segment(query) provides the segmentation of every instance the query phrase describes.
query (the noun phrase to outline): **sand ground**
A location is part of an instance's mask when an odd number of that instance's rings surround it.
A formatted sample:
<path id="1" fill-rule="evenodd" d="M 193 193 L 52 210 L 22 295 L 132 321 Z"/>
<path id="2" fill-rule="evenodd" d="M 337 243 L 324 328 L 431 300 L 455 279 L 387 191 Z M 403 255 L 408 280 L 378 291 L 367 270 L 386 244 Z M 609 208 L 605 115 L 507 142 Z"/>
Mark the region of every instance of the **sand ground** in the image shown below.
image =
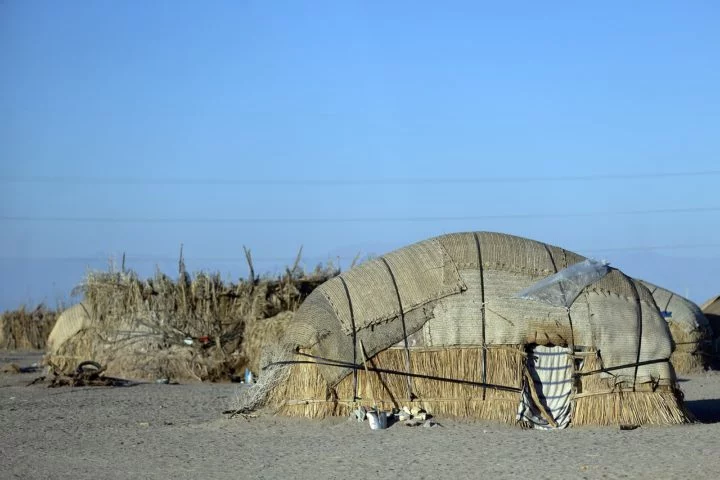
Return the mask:
<path id="1" fill-rule="evenodd" d="M 42 385 L 26 386 L 40 374 L 30 372 L 17 374 L 0 374 L 0 478 L 104 479 L 149 478 L 185 479 L 264 478 L 352 479 L 375 478 L 423 479 L 446 478 L 600 478 L 718 478 L 720 474 L 720 373 L 714 372 L 681 378 L 688 406 L 703 423 L 671 427 L 645 427 L 627 432 L 614 428 L 580 428 L 549 432 L 526 431 L 496 423 L 452 421 L 438 418 L 443 427 L 427 428 L 396 425 L 382 431 L 371 431 L 367 425 L 344 419 L 317 421 L 272 417 L 230 419 L 221 412 L 232 404 L 239 385 L 232 384 L 163 385 L 143 384 L 127 387 L 66 387 L 52 389 Z M 35 352 L 0 352 L 0 365 L 11 361 L 28 368 L 41 357 Z"/>

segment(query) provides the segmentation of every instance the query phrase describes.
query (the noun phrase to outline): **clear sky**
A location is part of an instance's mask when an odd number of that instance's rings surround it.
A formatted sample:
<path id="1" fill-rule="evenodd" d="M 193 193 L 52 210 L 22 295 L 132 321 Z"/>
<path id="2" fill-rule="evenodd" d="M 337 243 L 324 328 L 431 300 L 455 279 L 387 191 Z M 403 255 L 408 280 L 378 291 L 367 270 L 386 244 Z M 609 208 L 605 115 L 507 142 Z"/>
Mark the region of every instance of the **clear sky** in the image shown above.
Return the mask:
<path id="1" fill-rule="evenodd" d="M 128 266 L 147 276 L 157 267 L 172 274 L 183 243 L 189 269 L 219 271 L 232 280 L 248 274 L 241 246 L 251 247 L 258 272 L 278 272 L 304 246 L 306 268 L 332 258 L 345 268 L 356 253 L 377 254 L 441 233 L 475 230 L 501 231 L 537 239 L 610 261 L 612 265 L 700 301 L 720 292 L 720 87 L 720 3 L 713 1 L 581 2 L 179 1 L 78 1 L 0 0 L 0 310 L 34 302 L 65 300 L 88 268 L 106 268 L 109 259 L 126 253 Z"/>

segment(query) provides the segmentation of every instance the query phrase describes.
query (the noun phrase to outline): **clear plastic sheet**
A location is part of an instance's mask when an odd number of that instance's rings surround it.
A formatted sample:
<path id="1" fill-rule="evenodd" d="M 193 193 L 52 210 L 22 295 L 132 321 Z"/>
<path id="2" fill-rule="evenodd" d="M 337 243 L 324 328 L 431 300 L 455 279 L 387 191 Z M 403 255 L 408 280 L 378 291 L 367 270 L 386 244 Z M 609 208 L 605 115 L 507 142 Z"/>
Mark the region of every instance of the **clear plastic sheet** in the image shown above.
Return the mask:
<path id="1" fill-rule="evenodd" d="M 518 298 L 537 301 L 555 306 L 569 308 L 584 289 L 604 277 L 610 270 L 607 263 L 589 259 L 570 266 L 558 272 L 535 283 L 514 295 Z"/>

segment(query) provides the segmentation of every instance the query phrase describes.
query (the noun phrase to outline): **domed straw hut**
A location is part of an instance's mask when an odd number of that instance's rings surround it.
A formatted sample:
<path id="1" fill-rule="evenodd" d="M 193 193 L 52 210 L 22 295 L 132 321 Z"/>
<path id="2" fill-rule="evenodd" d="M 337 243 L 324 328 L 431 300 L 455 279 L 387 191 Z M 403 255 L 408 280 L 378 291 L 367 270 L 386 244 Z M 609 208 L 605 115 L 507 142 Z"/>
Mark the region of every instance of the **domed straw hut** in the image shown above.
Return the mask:
<path id="1" fill-rule="evenodd" d="M 712 333 L 709 322 L 698 305 L 675 293 L 657 286 L 645 281 L 641 281 L 650 291 L 662 315 L 667 322 L 675 347 L 671 357 L 671 361 L 677 374 L 695 373 L 703 370 L 708 363 L 712 340 Z"/>
<path id="2" fill-rule="evenodd" d="M 443 235 L 413 244 L 357 266 L 322 284 L 305 300 L 288 327 L 281 343 L 265 351 L 259 383 L 246 391 L 238 404 L 242 412 L 265 406 L 285 415 L 313 417 L 348 414 L 360 405 L 382 408 L 420 407 L 432 414 L 529 423 L 541 428 L 594 424 L 673 424 L 687 421 L 669 358 L 673 349 L 669 330 L 646 286 L 607 266 L 603 276 L 587 286 L 583 284 L 572 293 L 572 283 L 555 283 L 567 305 L 544 303 L 541 295 L 518 295 L 542 279 L 561 277 L 585 258 L 561 248 L 518 237 L 498 233 L 474 232 Z"/>

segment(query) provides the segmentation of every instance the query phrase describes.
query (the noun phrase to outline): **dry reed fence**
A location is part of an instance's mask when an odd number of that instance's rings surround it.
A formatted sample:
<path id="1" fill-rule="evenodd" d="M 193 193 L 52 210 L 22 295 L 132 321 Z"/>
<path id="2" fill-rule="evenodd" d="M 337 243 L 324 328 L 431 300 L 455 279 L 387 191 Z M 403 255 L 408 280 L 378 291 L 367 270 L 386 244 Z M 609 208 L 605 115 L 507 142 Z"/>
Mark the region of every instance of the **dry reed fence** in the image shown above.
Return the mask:
<path id="1" fill-rule="evenodd" d="M 485 419 L 514 423 L 522 385 L 525 354 L 521 346 L 492 346 L 487 349 L 488 371 L 487 383 L 519 389 L 517 393 L 489 388 L 483 393 L 482 387 L 450 382 L 432 378 L 454 379 L 470 382 L 482 382 L 482 347 L 413 348 L 409 350 L 410 370 L 415 374 L 429 376 L 425 378 L 413 378 L 412 382 L 415 398 L 409 399 L 405 375 L 378 373 L 376 369 L 400 372 L 406 369 L 404 351 L 399 348 L 389 348 L 364 362 L 371 370 L 357 370 L 357 398 L 354 398 L 354 378 L 351 373 L 334 386 L 329 385 L 320 373 L 317 366 L 311 363 L 298 363 L 286 369 L 287 373 L 277 370 L 284 377 L 273 382 L 272 388 L 262 394 L 268 395 L 263 400 L 270 410 L 283 415 L 316 418 L 331 416 L 345 416 L 360 405 L 367 407 L 376 406 L 386 410 L 404 407 L 419 407 L 437 415 Z M 304 361 L 306 357 L 299 356 L 288 360 Z"/>
<path id="2" fill-rule="evenodd" d="M 407 396 L 406 376 L 357 370 L 357 398 L 353 398 L 354 380 L 352 373 L 333 386 L 327 383 L 314 364 L 305 362 L 285 368 L 274 368 L 268 378 L 261 378 L 257 388 L 238 400 L 238 411 L 250 411 L 264 405 L 272 412 L 284 415 L 315 418 L 347 415 L 358 406 L 377 407 L 388 410 L 405 406 L 420 407 L 435 415 L 499 421 L 511 424 L 519 424 L 516 418 L 521 393 L 479 387 L 426 378 L 413 378 L 413 390 L 417 397 L 411 400 Z M 678 397 L 679 391 L 673 384 L 639 384 L 635 389 L 616 384 L 612 378 L 602 378 L 599 374 L 575 377 L 572 397 L 573 409 L 573 425 L 665 425 L 685 423 L 689 417 Z M 410 349 L 410 370 L 416 374 L 475 382 L 482 382 L 482 347 Z M 490 346 L 487 351 L 487 383 L 519 389 L 523 388 L 523 377 L 526 354 L 522 346 Z M 390 348 L 364 363 L 371 369 L 389 370 L 399 372 L 405 370 L 405 359 L 402 348 Z M 602 369 L 602 362 L 595 351 L 577 353 L 576 360 L 582 360 L 581 375 Z M 297 356 L 288 358 L 274 358 L 270 361 L 294 360 L 302 362 L 308 357 Z"/>
<path id="3" fill-rule="evenodd" d="M 248 278 L 235 283 L 223 280 L 220 275 L 201 272 L 192 275 L 187 272 L 181 253 L 178 278 L 174 279 L 158 270 L 152 278 L 141 279 L 135 272 L 127 270 L 89 273 L 78 290 L 91 317 L 90 325 L 55 347 L 46 357 L 46 362 L 60 372 L 72 371 L 79 362 L 93 360 L 105 366 L 109 375 L 127 378 L 211 381 L 226 380 L 240 373 L 247 366 L 256 367 L 256 356 L 268 337 L 277 338 L 292 317 L 293 313 L 313 289 L 340 272 L 333 264 L 319 265 L 312 271 L 306 272 L 299 266 L 301 251 L 293 265 L 277 276 L 256 276 L 250 252 L 245 250 L 251 273 Z"/>
<path id="4" fill-rule="evenodd" d="M 0 317 L 0 349 L 17 350 L 41 350 L 45 348 L 47 338 L 55 323 L 57 316 L 57 311 L 48 308 L 43 303 L 32 310 L 28 310 L 23 306 L 16 310 L 4 312 Z"/>

